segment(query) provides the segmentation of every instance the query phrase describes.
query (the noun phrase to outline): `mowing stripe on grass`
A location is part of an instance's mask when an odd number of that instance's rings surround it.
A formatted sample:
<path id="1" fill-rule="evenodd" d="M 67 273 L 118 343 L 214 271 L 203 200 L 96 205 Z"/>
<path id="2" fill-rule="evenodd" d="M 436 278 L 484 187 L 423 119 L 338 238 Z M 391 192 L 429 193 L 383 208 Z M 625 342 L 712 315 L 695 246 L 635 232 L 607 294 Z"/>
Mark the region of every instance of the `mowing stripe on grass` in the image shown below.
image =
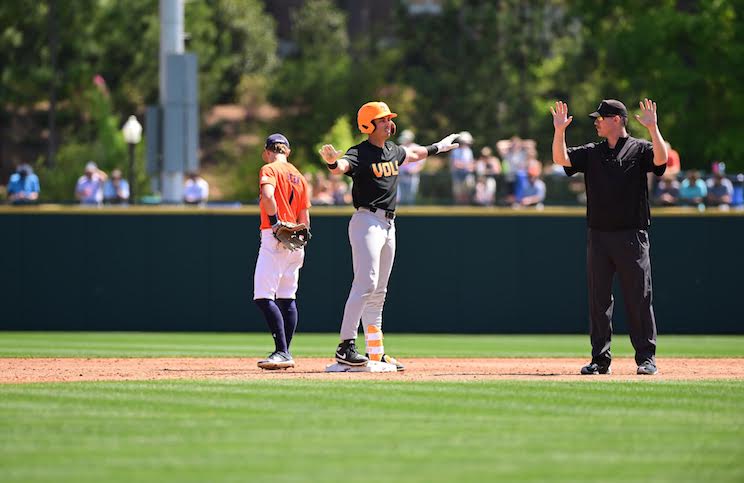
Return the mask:
<path id="1" fill-rule="evenodd" d="M 173 356 L 196 357 L 259 357 L 268 354 L 274 348 L 270 335 L 261 333 L 145 333 L 37 332 L 0 332 L 0 357 L 164 357 Z M 386 338 L 386 350 L 397 357 L 585 357 L 590 353 L 588 335 L 493 335 L 401 334 L 389 333 Z M 659 338 L 658 357 L 744 357 L 744 336 L 663 336 Z M 299 333 L 293 341 L 293 353 L 299 357 L 331 357 L 338 341 L 337 334 L 305 334 Z M 613 340 L 613 351 L 616 356 L 633 356 L 633 351 L 627 336 L 618 333 Z"/>

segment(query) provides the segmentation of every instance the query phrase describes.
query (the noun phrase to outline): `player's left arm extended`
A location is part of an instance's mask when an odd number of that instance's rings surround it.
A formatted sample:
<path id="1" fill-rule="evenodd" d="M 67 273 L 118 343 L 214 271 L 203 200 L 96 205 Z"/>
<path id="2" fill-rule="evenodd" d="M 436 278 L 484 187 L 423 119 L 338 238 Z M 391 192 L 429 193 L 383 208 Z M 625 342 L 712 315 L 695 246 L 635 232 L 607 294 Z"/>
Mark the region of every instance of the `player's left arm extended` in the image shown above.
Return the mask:
<path id="1" fill-rule="evenodd" d="M 453 142 L 458 136 L 458 134 L 451 134 L 438 142 L 428 146 L 416 146 L 404 148 L 406 151 L 406 155 L 405 162 L 413 162 L 422 160 L 431 155 L 446 152 L 459 147 L 459 144 Z"/>

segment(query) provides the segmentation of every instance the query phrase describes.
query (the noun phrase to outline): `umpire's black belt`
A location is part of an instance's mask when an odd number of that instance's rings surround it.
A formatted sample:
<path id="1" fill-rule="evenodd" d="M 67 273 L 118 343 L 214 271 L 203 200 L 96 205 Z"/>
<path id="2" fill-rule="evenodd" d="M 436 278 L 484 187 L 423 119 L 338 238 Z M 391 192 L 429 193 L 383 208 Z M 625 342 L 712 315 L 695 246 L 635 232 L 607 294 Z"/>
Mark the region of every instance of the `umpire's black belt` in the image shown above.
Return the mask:
<path id="1" fill-rule="evenodd" d="M 395 218 L 395 212 L 386 210 L 379 209 L 379 210 L 384 211 L 384 214 L 385 218 L 392 220 Z M 371 213 L 375 213 L 378 211 L 378 208 L 370 206 L 363 206 L 359 209 L 364 209 L 370 211 Z"/>

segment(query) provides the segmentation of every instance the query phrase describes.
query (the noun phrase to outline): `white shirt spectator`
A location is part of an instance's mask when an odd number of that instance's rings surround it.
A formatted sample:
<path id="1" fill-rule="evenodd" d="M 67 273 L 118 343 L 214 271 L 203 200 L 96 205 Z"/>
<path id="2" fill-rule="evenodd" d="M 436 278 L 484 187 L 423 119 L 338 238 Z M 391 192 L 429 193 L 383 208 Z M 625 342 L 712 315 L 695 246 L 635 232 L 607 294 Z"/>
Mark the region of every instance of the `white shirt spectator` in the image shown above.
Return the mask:
<path id="1" fill-rule="evenodd" d="M 198 176 L 196 177 L 189 177 L 186 181 L 184 187 L 184 202 L 192 204 L 207 202 L 209 194 L 209 186 L 206 180 Z"/>

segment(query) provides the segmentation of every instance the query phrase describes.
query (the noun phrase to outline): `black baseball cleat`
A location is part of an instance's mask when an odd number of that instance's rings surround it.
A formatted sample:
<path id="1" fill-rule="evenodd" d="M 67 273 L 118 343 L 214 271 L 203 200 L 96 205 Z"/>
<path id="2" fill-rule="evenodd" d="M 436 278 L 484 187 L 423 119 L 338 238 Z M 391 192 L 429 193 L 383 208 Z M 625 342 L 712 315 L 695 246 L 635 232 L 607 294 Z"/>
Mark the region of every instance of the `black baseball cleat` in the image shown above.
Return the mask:
<path id="1" fill-rule="evenodd" d="M 657 374 L 658 370 L 656 366 L 653 362 L 647 361 L 638 366 L 637 371 L 637 375 L 653 375 Z"/>
<path id="2" fill-rule="evenodd" d="M 581 368 L 580 374 L 585 375 L 611 374 L 611 369 L 609 365 L 602 365 L 592 362 Z"/>
<path id="3" fill-rule="evenodd" d="M 364 366 L 369 360 L 368 358 L 358 353 L 355 346 L 355 342 L 352 338 L 348 340 L 345 340 L 340 343 L 335 353 L 335 360 L 339 363 L 352 366 Z"/>
<path id="4" fill-rule="evenodd" d="M 295 364 L 290 354 L 280 351 L 275 351 L 265 359 L 257 362 L 258 367 L 265 370 L 271 370 L 286 369 L 294 367 Z"/>
<path id="5" fill-rule="evenodd" d="M 380 361 L 389 364 L 395 365 L 397 371 L 403 371 L 405 370 L 405 366 L 396 359 L 386 354 L 383 354 Z M 365 354 L 365 356 L 369 357 L 369 354 Z"/>

